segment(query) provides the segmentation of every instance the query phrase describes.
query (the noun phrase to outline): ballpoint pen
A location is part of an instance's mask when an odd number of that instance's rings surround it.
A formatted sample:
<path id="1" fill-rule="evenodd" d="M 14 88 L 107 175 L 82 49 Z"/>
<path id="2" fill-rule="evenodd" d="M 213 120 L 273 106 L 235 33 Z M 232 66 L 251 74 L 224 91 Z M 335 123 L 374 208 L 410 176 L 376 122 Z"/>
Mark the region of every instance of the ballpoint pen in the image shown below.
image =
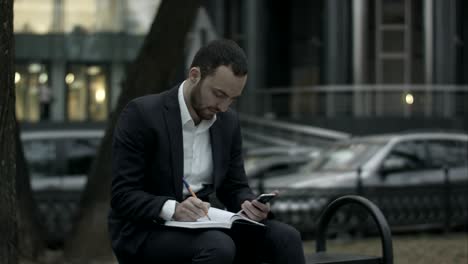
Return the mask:
<path id="1" fill-rule="evenodd" d="M 187 181 L 184 179 L 182 179 L 184 185 L 189 192 L 190 192 L 191 196 L 198 199 L 198 198 L 191 188 Z M 211 221 L 211 218 L 209 217 L 207 212 L 205 212 L 206 217 Z"/>

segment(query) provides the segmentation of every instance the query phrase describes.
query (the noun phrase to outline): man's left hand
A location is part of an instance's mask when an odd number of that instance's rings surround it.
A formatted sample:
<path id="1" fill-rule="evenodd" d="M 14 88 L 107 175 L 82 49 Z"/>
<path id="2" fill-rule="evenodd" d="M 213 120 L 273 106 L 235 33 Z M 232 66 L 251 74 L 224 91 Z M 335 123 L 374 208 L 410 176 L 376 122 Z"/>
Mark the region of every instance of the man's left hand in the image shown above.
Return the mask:
<path id="1" fill-rule="evenodd" d="M 244 201 L 241 206 L 242 210 L 242 214 L 255 221 L 260 221 L 266 219 L 270 210 L 270 206 L 269 203 L 265 204 L 259 202 L 255 200 L 251 201 Z"/>

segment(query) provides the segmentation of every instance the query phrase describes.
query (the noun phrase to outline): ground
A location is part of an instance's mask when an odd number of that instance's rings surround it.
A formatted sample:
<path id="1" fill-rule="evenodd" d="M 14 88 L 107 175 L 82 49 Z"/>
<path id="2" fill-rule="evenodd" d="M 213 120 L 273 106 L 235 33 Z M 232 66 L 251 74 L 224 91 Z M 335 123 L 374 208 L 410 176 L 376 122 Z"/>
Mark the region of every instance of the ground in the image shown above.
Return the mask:
<path id="1" fill-rule="evenodd" d="M 460 232 L 458 233 L 448 233 L 400 235 L 393 235 L 394 264 L 417 264 L 421 263 L 430 264 L 468 264 L 468 233 Z M 355 253 L 381 256 L 381 246 L 379 238 L 355 238 L 357 239 L 337 240 L 332 240 L 327 242 L 327 251 L 345 253 Z M 77 262 L 64 262 L 60 251 L 50 251 L 44 256 L 40 262 L 21 261 L 22 264 L 82 264 Z M 315 252 L 315 242 L 311 239 L 304 242 L 304 248 L 306 256 L 309 256 Z M 112 261 L 94 261 L 88 264 L 115 264 L 118 262 Z"/>
<path id="2" fill-rule="evenodd" d="M 468 264 L 468 233 L 457 233 L 445 234 L 441 234 L 435 234 L 403 235 L 393 236 L 394 264 L 416 264 L 420 263 L 449 264 Z M 327 244 L 327 251 L 345 253 L 359 253 L 377 256 L 381 256 L 381 246 L 379 238 L 369 238 L 365 239 L 358 239 L 343 241 L 329 241 Z M 315 245 L 314 241 L 304 241 L 304 248 L 307 256 L 315 252 Z"/>

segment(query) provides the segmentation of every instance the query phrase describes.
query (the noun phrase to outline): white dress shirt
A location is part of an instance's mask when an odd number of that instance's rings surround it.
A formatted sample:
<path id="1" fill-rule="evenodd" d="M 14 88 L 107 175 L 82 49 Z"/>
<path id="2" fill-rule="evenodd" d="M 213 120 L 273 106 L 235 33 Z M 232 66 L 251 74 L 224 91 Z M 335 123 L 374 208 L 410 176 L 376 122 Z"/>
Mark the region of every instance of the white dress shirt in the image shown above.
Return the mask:
<path id="1" fill-rule="evenodd" d="M 196 192 L 202 189 L 204 184 L 212 184 L 212 177 L 211 177 L 213 169 L 212 152 L 210 138 L 209 129 L 216 120 L 216 115 L 210 120 L 203 120 L 196 126 L 189 112 L 184 96 L 184 82 L 179 86 L 178 95 L 178 101 L 181 115 L 183 138 L 183 147 L 184 165 L 183 172 L 184 178 L 189 184 L 194 192 Z M 164 220 L 171 220 L 175 211 L 176 201 L 174 200 L 167 200 L 163 206 L 160 215 Z M 186 196 L 190 195 L 187 189 L 183 187 L 183 195 Z"/>

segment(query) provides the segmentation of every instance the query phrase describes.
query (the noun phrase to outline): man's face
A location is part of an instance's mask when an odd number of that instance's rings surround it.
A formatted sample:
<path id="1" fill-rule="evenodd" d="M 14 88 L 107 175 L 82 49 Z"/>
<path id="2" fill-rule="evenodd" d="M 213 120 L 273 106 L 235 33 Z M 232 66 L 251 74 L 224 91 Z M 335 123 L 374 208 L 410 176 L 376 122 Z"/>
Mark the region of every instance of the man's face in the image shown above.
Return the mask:
<path id="1" fill-rule="evenodd" d="M 246 82 L 247 76 L 238 77 L 234 75 L 230 68 L 225 66 L 220 66 L 215 70 L 214 74 L 207 76 L 196 84 L 192 91 L 191 99 L 191 104 L 196 113 L 201 120 L 211 120 L 217 112 L 225 112 L 234 100 L 241 95 Z"/>

